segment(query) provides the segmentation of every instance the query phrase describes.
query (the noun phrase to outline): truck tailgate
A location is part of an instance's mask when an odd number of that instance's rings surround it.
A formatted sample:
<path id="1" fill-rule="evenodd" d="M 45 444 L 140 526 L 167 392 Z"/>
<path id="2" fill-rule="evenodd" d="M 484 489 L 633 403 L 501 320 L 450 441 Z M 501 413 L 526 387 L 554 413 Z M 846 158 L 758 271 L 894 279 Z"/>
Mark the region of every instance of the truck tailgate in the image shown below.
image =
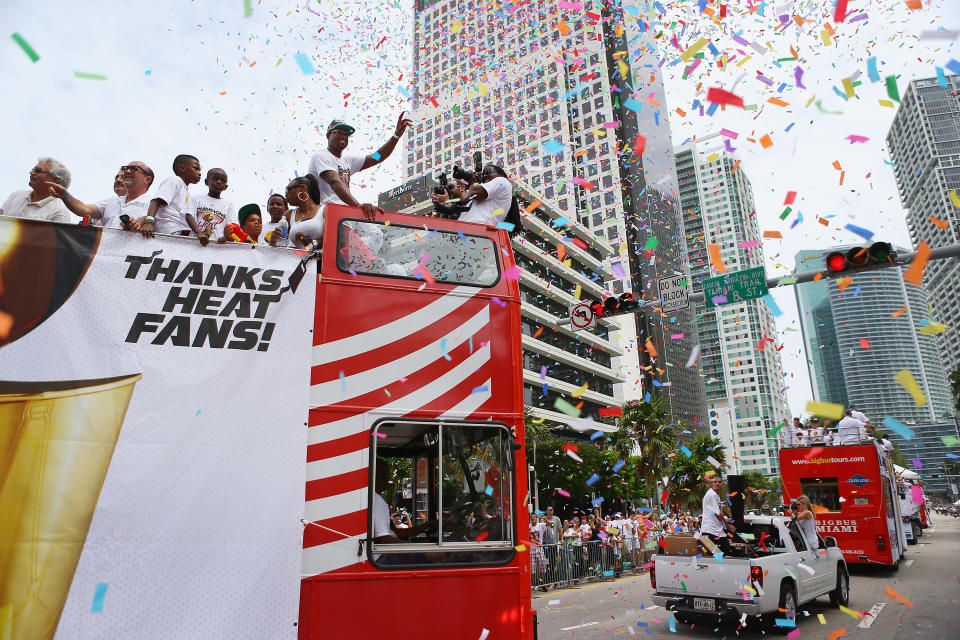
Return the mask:
<path id="1" fill-rule="evenodd" d="M 750 563 L 749 559 L 725 557 L 718 561 L 715 557 L 697 557 L 656 555 L 654 560 L 656 575 L 656 592 L 663 594 L 690 594 L 729 599 L 743 599 L 745 592 L 745 585 L 749 585 Z"/>

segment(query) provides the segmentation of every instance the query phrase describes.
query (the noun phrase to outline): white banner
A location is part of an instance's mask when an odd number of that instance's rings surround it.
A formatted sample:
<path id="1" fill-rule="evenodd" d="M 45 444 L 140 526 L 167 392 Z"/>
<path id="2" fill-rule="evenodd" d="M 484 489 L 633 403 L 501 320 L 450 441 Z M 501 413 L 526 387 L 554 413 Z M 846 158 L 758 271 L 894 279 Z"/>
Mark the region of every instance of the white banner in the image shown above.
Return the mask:
<path id="1" fill-rule="evenodd" d="M 183 638 L 295 638 L 298 611 L 308 395 L 316 278 L 305 277 L 296 293 L 282 290 L 300 258 L 289 251 L 247 245 L 201 246 L 195 240 L 160 237 L 149 240 L 132 233 L 45 224 L 0 217 L 0 316 L 14 319 L 10 335 L 0 335 L 0 500 L 0 638 Z"/>

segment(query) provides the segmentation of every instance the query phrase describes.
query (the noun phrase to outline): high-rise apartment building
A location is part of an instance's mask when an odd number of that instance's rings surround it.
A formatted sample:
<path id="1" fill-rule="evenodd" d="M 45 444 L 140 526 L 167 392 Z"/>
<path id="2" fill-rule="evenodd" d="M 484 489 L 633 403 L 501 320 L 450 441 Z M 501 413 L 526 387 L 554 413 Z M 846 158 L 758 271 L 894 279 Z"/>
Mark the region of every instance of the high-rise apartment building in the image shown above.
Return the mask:
<path id="1" fill-rule="evenodd" d="M 687 271 L 686 249 L 678 218 L 677 190 L 667 109 L 652 30 L 639 9 L 623 6 L 619 0 L 584 0 L 568 10 L 551 1 L 500 5 L 478 0 L 416 0 L 414 16 L 414 131 L 405 154 L 405 180 L 449 170 L 454 164 L 469 165 L 472 152 L 481 151 L 485 162 L 500 164 L 512 179 L 526 183 L 549 205 L 616 250 L 603 261 L 615 277 L 609 282 L 609 293 L 630 292 L 649 301 L 657 298 L 656 278 Z M 706 402 L 698 370 L 684 367 L 698 338 L 690 311 L 663 312 L 653 305 L 636 314 L 642 367 L 648 391 L 665 395 L 674 413 L 692 427 L 703 422 Z"/>
<path id="2" fill-rule="evenodd" d="M 932 247 L 960 244 L 960 210 L 952 202 L 951 191 L 960 192 L 960 77 L 951 74 L 940 81 L 936 78 L 910 81 L 887 137 L 887 146 L 892 158 L 901 201 L 907 212 L 907 219 L 912 243 L 916 247 L 922 239 Z M 929 291 L 937 321 L 955 328 L 937 335 L 937 342 L 944 367 L 948 372 L 960 365 L 960 307 L 960 260 L 940 260 L 929 263 L 926 268 L 925 285 Z"/>
<path id="3" fill-rule="evenodd" d="M 779 472 L 778 438 L 767 433 L 789 419 L 789 408 L 783 393 L 784 381 L 780 354 L 777 349 L 775 319 L 765 299 L 754 299 L 710 308 L 702 301 L 695 305 L 701 348 L 701 372 L 705 379 L 710 434 L 718 438 L 733 453 L 728 457 L 735 472 L 757 472 L 773 475 Z M 707 244 L 716 244 L 729 273 L 763 266 L 764 258 L 751 185 L 735 154 L 728 151 L 724 136 L 714 134 L 690 142 L 677 149 L 676 156 L 684 230 L 689 251 L 693 292 L 703 292 L 703 279 L 717 276 L 708 257 Z"/>
<path id="4" fill-rule="evenodd" d="M 522 230 L 513 237 L 512 245 L 519 272 L 518 283 L 521 297 L 524 403 L 534 415 L 548 419 L 552 425 L 565 425 L 582 431 L 594 419 L 596 430 L 610 430 L 600 422 L 612 423 L 612 419 L 600 419 L 599 409 L 620 404 L 620 360 L 624 354 L 615 337 L 620 328 L 618 318 L 602 319 L 589 329 L 577 330 L 559 321 L 567 317 L 569 306 L 577 301 L 568 291 L 580 291 L 583 297 L 600 297 L 606 281 L 614 277 L 603 261 L 614 252 L 608 243 L 592 236 L 582 225 L 565 219 L 562 213 L 543 203 L 544 196 L 517 182 L 514 187 L 524 211 Z M 387 209 L 408 213 L 427 214 L 433 209 L 429 196 L 433 183 L 419 179 L 380 195 L 379 205 Z M 579 417 L 558 409 L 556 402 L 559 397 L 579 408 Z"/>

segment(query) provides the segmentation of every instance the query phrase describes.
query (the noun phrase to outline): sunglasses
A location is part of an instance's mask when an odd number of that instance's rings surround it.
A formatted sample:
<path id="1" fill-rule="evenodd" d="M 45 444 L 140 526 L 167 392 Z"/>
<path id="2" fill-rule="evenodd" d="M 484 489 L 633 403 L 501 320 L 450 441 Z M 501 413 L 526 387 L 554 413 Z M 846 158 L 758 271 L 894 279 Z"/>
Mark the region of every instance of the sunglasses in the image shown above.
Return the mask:
<path id="1" fill-rule="evenodd" d="M 30 170 L 31 173 L 42 174 L 46 174 L 50 175 L 51 171 L 43 169 L 39 167 L 35 167 Z"/>
<path id="2" fill-rule="evenodd" d="M 146 174 L 145 168 L 135 165 L 127 165 L 120 168 L 121 173 L 128 171 L 140 171 Z"/>

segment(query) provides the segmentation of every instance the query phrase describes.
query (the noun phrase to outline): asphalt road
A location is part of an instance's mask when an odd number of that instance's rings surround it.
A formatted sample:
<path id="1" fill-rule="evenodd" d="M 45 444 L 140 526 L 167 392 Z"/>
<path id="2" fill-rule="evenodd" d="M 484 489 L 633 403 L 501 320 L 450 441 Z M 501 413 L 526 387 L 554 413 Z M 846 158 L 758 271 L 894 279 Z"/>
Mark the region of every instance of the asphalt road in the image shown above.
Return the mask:
<path id="1" fill-rule="evenodd" d="M 868 638 L 872 640 L 903 640 L 910 637 L 928 640 L 960 640 L 960 519 L 936 516 L 917 545 L 910 546 L 898 572 L 851 567 L 851 596 L 849 608 L 864 613 L 873 611 L 875 615 L 857 619 L 831 606 L 825 596 L 805 606 L 795 634 L 791 633 L 789 638 L 827 639 L 831 633 L 843 628 L 845 638 Z M 720 628 L 676 624 L 676 632 L 671 634 L 668 621 L 671 614 L 652 604 L 649 577 L 645 575 L 536 594 L 532 602 L 539 619 L 539 639 L 544 640 L 584 640 L 662 636 L 673 638 L 764 638 L 765 634 L 756 623 L 738 633 L 734 625 Z M 887 586 L 913 603 L 914 609 L 884 594 Z M 823 616 L 825 624 L 820 623 L 819 614 Z"/>

